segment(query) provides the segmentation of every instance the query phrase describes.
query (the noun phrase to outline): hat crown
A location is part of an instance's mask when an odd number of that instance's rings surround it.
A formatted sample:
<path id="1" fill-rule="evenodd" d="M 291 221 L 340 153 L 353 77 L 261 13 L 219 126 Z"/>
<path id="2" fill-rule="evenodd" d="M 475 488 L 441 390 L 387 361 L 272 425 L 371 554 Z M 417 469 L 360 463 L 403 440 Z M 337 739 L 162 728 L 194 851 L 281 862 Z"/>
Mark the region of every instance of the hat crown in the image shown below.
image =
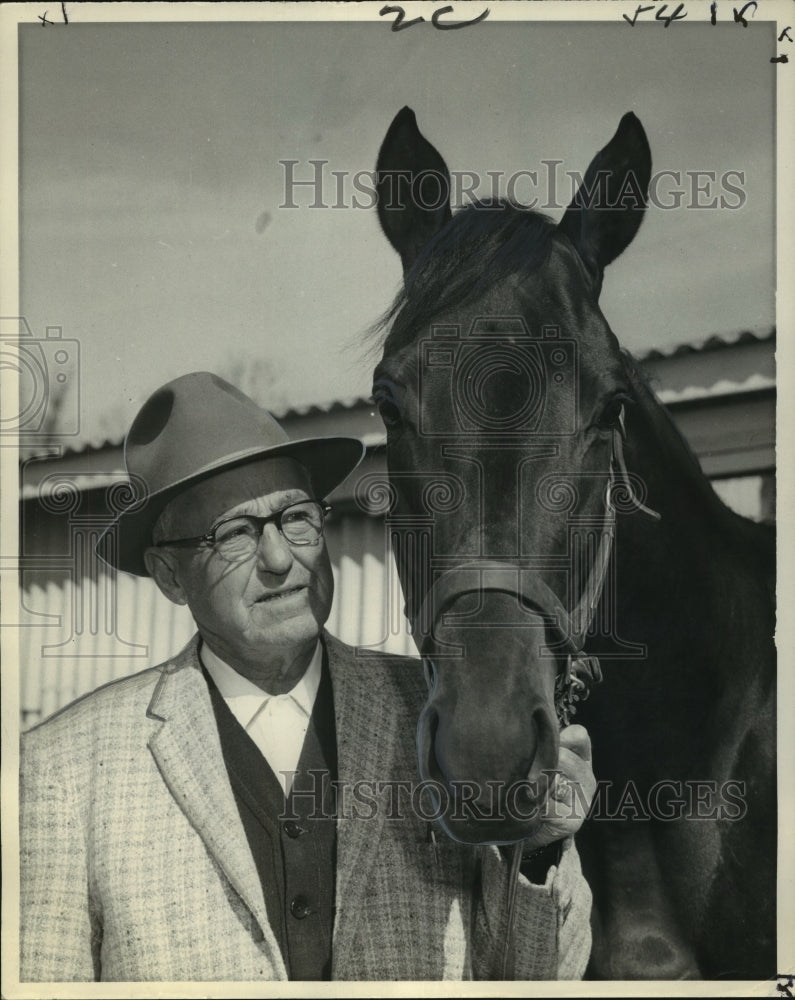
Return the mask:
<path id="1" fill-rule="evenodd" d="M 125 440 L 125 464 L 129 474 L 140 478 L 146 485 L 146 492 L 151 495 L 178 482 L 267 448 L 285 444 L 289 439 L 285 431 L 271 415 L 235 387 L 211 372 L 197 372 L 180 377 L 160 388 L 148 399 L 135 419 Z"/>
<path id="2" fill-rule="evenodd" d="M 109 564 L 137 575 L 148 575 L 143 553 L 151 541 L 151 530 L 167 503 L 181 491 L 236 465 L 271 457 L 290 457 L 302 464 L 308 473 L 317 498 L 324 498 L 352 472 L 364 455 L 364 446 L 358 439 L 340 436 L 292 439 L 270 413 L 232 385 L 210 372 L 195 372 L 178 378 L 156 390 L 139 411 L 124 442 L 125 469 L 135 485 L 136 498 L 104 532 L 98 544 L 99 555 Z"/>

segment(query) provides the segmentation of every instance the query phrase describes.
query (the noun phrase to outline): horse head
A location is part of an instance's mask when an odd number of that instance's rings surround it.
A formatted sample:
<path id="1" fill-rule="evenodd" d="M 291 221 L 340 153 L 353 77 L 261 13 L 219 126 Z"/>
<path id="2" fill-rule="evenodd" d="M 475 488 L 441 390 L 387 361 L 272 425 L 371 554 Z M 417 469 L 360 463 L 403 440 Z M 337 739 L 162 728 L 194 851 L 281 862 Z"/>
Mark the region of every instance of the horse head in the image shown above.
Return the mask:
<path id="1" fill-rule="evenodd" d="M 584 657 L 584 640 L 609 562 L 616 492 L 633 493 L 621 455 L 626 407 L 634 399 L 626 361 L 598 303 L 604 270 L 630 244 L 642 222 L 651 170 L 650 149 L 640 120 L 626 113 L 611 141 L 595 156 L 561 222 L 501 200 L 474 203 L 452 214 L 449 197 L 450 174 L 440 154 L 420 133 L 413 112 L 405 107 L 395 118 L 383 142 L 377 162 L 378 215 L 383 231 L 403 261 L 404 285 L 389 313 L 383 356 L 374 373 L 373 395 L 387 430 L 388 467 L 394 502 L 390 515 L 392 541 L 409 619 L 425 665 L 430 694 L 417 726 L 420 773 L 453 808 L 440 808 L 439 822 L 452 838 L 467 843 L 511 843 L 531 837 L 540 822 L 558 761 L 560 720 L 568 718 L 567 685 L 597 666 Z"/>

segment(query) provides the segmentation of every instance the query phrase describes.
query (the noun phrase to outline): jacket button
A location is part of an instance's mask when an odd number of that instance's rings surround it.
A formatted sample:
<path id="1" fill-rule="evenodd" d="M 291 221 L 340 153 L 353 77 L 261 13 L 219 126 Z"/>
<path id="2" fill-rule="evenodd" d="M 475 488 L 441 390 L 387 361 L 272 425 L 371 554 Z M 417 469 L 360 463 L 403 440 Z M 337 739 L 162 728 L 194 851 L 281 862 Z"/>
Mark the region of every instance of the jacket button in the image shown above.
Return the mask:
<path id="1" fill-rule="evenodd" d="M 298 823 L 292 820 L 289 820 L 284 823 L 284 830 L 288 837 L 292 839 L 296 839 L 305 831 Z"/>
<path id="2" fill-rule="evenodd" d="M 301 920 L 308 916 L 311 912 L 308 900 L 304 895 L 300 894 L 293 898 L 290 904 L 290 912 L 296 919 Z"/>

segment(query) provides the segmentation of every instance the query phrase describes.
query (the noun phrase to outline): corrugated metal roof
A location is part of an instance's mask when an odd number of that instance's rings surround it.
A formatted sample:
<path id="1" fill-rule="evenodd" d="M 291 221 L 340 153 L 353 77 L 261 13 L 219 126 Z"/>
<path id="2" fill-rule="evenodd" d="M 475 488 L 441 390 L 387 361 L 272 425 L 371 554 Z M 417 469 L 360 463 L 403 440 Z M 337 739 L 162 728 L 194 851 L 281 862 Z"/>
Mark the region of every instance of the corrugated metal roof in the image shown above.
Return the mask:
<path id="1" fill-rule="evenodd" d="M 654 348 L 642 354 L 634 355 L 641 364 L 651 363 L 750 344 L 760 344 L 775 341 L 776 329 L 763 331 L 743 330 L 733 334 L 714 334 L 700 340 L 673 345 L 669 348 Z M 113 437 L 103 433 L 85 433 L 73 438 L 64 438 L 59 441 L 53 438 L 48 441 L 23 443 L 20 449 L 21 460 L 45 456 L 61 448 L 60 457 L 83 452 L 119 448 L 123 442 L 126 430 Z M 276 418 L 283 422 L 309 417 L 330 416 L 372 406 L 372 398 L 361 396 L 333 400 L 326 403 L 318 403 L 274 411 Z M 716 381 L 711 390 L 717 395 L 738 390 L 735 383 Z M 754 373 L 749 373 L 749 379 L 744 388 L 768 387 L 771 383 L 766 376 L 760 381 Z M 662 393 L 663 402 L 668 402 L 666 395 Z M 676 399 L 687 398 L 677 393 Z"/>
<path id="2" fill-rule="evenodd" d="M 697 344 L 679 345 L 666 354 L 658 350 L 647 352 L 640 363 L 661 401 L 667 405 L 684 404 L 707 400 L 717 401 L 722 398 L 774 391 L 776 383 L 776 371 L 774 342 L 775 330 L 763 335 L 745 330 L 730 338 L 712 336 Z M 714 358 L 714 352 L 721 352 L 719 359 Z"/>
<path id="3" fill-rule="evenodd" d="M 775 385 L 775 378 L 766 374 L 754 373 L 742 380 L 722 379 L 715 382 L 710 386 L 709 391 L 698 385 L 689 385 L 684 387 L 659 390 L 657 395 L 661 402 L 668 406 L 677 403 L 681 403 L 708 398 L 718 398 L 722 396 L 729 396 L 739 393 L 748 393 L 773 389 Z"/>
<path id="4" fill-rule="evenodd" d="M 51 435 L 46 441 L 32 441 L 24 440 L 19 447 L 20 461 L 51 456 L 55 458 L 82 453 L 88 451 L 97 452 L 107 449 L 117 448 L 121 446 L 124 439 L 124 434 L 117 438 L 109 438 L 103 434 L 90 435 L 86 433 L 67 438 L 59 438 L 55 435 Z"/>
<path id="5" fill-rule="evenodd" d="M 29 443 L 23 442 L 19 452 L 21 460 L 37 457 L 44 457 L 52 453 L 53 457 L 62 457 L 90 450 L 97 451 L 116 449 L 122 446 L 126 430 L 114 436 L 108 436 L 107 432 L 98 432 L 93 435 L 88 432 L 78 436 L 58 438 L 54 436 L 45 441 L 33 440 Z M 362 407 L 372 407 L 371 397 L 350 397 L 342 400 L 335 400 L 325 404 L 310 404 L 285 410 L 273 410 L 274 415 L 281 423 L 294 419 L 343 413 Z M 57 448 L 61 449 L 57 456 Z"/>
<path id="6" fill-rule="evenodd" d="M 644 362 L 666 358 L 713 351 L 749 343 L 763 343 L 775 340 L 776 330 L 774 328 L 765 332 L 760 332 L 749 330 L 742 330 L 733 335 L 711 335 L 699 341 L 676 344 L 667 349 L 652 349 L 641 355 L 636 356 L 638 361 Z"/>
<path id="7" fill-rule="evenodd" d="M 351 410 L 361 406 L 372 406 L 371 397 L 350 397 L 346 399 L 336 400 L 326 404 L 311 404 L 299 407 L 292 407 L 284 411 L 276 412 L 275 416 L 280 420 L 285 420 L 296 417 L 311 416 L 326 414 L 332 414 Z"/>

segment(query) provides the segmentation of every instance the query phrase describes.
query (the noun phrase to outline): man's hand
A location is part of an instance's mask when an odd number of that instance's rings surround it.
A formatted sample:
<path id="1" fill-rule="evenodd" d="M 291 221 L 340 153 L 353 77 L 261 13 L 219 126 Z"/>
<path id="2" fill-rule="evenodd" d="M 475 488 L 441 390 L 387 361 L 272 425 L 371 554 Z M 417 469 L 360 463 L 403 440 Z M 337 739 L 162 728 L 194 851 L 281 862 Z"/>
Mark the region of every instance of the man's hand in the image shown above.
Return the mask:
<path id="1" fill-rule="evenodd" d="M 587 731 L 582 725 L 571 725 L 561 730 L 558 772 L 555 776 L 542 814 L 543 822 L 532 842 L 539 847 L 575 834 L 581 826 L 590 807 L 596 788 L 596 779 L 593 772 L 591 758 L 591 741 Z"/>

